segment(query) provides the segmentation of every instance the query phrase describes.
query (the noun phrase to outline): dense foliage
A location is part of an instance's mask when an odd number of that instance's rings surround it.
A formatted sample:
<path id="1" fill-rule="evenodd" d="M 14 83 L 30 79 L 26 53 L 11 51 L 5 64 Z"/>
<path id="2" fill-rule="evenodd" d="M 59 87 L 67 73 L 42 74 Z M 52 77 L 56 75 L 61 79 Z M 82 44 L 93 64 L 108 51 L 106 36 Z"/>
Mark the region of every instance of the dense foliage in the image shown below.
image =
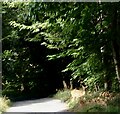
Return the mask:
<path id="1" fill-rule="evenodd" d="M 120 3 L 81 3 L 73 2 L 65 3 L 59 2 L 61 3 L 27 2 L 3 2 L 3 67 L 3 93 L 7 95 L 7 91 L 13 91 L 11 92 L 33 95 L 36 91 L 38 96 L 45 96 L 56 91 L 57 89 L 64 88 L 66 83 L 68 88 L 71 86 L 75 87 L 80 86 L 79 83 L 84 83 L 91 90 L 96 90 L 103 89 L 119 91 L 120 87 L 120 26 Z M 63 84 L 64 80 L 65 84 Z"/>

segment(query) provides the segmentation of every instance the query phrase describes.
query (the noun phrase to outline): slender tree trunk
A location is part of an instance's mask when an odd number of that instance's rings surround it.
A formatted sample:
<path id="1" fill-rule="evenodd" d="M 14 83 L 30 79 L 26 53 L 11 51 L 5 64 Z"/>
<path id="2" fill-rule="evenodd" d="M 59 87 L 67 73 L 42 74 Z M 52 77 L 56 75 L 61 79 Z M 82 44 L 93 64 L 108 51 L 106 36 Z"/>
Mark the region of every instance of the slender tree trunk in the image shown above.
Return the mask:
<path id="1" fill-rule="evenodd" d="M 108 81 L 109 80 L 107 72 L 109 72 L 108 68 L 107 64 L 108 66 L 108 59 L 106 53 L 107 51 L 106 46 L 105 44 L 102 48 L 101 46 L 101 50 L 100 48 L 102 55 L 102 62 L 105 66 L 106 70 L 105 68 L 104 77 L 104 89 L 107 90 L 108 90 L 109 86 Z M 103 16 L 103 11 L 101 10 L 103 9 L 99 10 L 100 20 L 101 20 L 100 24 L 101 30 L 100 28 L 100 33 L 98 34 L 102 34 L 103 30 L 103 26 L 102 22 L 103 24 L 102 20 Z M 101 0 L 99 0 L 99 7 L 101 4 Z M 96 89 L 97 91 L 97 88 Z"/>
<path id="2" fill-rule="evenodd" d="M 73 88 L 73 84 L 71 79 L 70 81 L 70 88 L 72 91 Z"/>
<path id="3" fill-rule="evenodd" d="M 111 73 L 111 61 L 110 63 L 111 59 L 109 56 L 110 56 L 108 50 L 109 52 L 109 48 L 106 48 L 109 46 L 105 45 L 102 47 L 101 47 L 102 61 L 104 69 L 104 73 L 103 77 L 104 81 L 104 90 L 110 90 L 112 85 L 112 82 L 110 77 L 109 77 Z"/>
<path id="4" fill-rule="evenodd" d="M 120 60 L 119 57 L 120 59 L 119 47 L 117 50 L 116 46 L 117 48 L 117 43 L 113 42 L 112 43 L 113 56 L 113 60 L 114 60 L 116 75 L 120 86 Z"/>
<path id="5" fill-rule="evenodd" d="M 64 89 L 67 89 L 67 85 L 64 79 L 63 82 Z"/>
<path id="6" fill-rule="evenodd" d="M 105 51 L 104 47 L 105 47 L 104 45 L 102 48 L 101 46 L 100 52 L 101 50 L 102 58 L 102 62 L 104 66 L 105 64 L 105 54 L 104 56 Z M 106 73 L 105 71 L 103 76 L 104 82 L 104 89 L 106 90 L 108 86 L 106 79 Z"/>
<path id="7" fill-rule="evenodd" d="M 119 86 L 120 88 L 120 46 L 118 40 L 119 42 L 119 36 L 118 31 L 119 33 L 118 28 L 119 28 L 118 25 L 119 27 L 118 20 L 119 22 L 118 17 L 118 9 L 117 4 L 114 3 L 113 9 L 114 11 L 113 10 L 113 15 L 112 30 L 112 42 L 110 43 L 112 43 L 113 57 L 114 62 L 115 66 L 116 74 L 118 80 Z"/>

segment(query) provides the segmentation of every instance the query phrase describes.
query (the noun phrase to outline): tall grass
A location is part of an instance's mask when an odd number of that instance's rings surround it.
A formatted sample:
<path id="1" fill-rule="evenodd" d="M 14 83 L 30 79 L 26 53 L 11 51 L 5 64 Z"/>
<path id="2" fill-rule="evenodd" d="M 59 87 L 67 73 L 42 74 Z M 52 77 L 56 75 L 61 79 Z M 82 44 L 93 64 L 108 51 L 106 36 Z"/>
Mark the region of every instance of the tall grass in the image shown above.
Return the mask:
<path id="1" fill-rule="evenodd" d="M 11 106 L 10 100 L 6 97 L 4 97 L 0 96 L 0 114 L 1 114 L 6 111 L 6 110 L 9 106 L 10 104 Z"/>

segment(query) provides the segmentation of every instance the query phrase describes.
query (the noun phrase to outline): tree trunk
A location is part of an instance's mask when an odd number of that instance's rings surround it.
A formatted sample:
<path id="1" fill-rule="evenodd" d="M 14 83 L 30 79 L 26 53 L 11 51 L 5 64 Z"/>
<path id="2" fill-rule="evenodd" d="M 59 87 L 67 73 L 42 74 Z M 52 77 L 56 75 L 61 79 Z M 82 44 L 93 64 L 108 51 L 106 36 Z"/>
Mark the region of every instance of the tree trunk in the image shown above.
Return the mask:
<path id="1" fill-rule="evenodd" d="M 117 50 L 116 46 L 117 48 L 117 43 L 113 42 L 112 43 L 113 55 L 113 59 L 114 61 L 116 74 L 119 84 L 120 86 L 120 60 L 119 57 L 120 59 L 119 47 Z"/>
<path id="2" fill-rule="evenodd" d="M 63 82 L 64 89 L 67 89 L 67 85 L 64 79 Z"/>
<path id="3" fill-rule="evenodd" d="M 103 78 L 104 78 L 104 88 L 105 90 L 109 90 L 109 86 L 110 86 L 108 82 L 108 80 L 110 80 L 108 75 L 109 69 L 108 65 L 109 67 L 108 57 L 107 59 L 108 55 L 108 51 L 107 53 L 108 50 L 106 45 L 103 45 L 100 49 L 102 56 L 102 62 L 105 67 L 105 70 Z M 101 19 L 99 20 L 101 20 L 100 24 L 101 30 L 100 31 L 100 35 L 103 31 L 103 21 L 102 23 L 103 16 L 103 11 L 101 10 L 100 9 L 99 14 Z M 99 0 L 99 5 L 101 5 L 101 0 Z M 96 86 L 95 89 L 96 87 L 96 92 L 98 90 Z"/>
<path id="4" fill-rule="evenodd" d="M 118 12 L 119 8 L 116 6 L 118 6 L 115 2 L 113 5 L 113 15 L 112 30 L 112 43 L 111 41 L 112 45 L 113 57 L 115 68 L 116 74 L 118 81 L 120 87 L 120 49 L 119 36 L 119 32 L 118 34 L 119 30 L 118 32 L 119 28 L 118 30 L 119 26 L 119 23 L 118 25 L 119 21 Z"/>

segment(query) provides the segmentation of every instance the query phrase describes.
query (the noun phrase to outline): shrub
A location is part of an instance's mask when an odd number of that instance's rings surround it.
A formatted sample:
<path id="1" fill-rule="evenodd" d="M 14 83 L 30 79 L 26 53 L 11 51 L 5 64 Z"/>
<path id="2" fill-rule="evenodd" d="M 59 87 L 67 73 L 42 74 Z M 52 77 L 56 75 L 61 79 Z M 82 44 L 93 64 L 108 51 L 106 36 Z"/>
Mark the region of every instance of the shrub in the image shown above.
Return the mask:
<path id="1" fill-rule="evenodd" d="M 71 95 L 70 90 L 66 89 L 65 90 L 61 90 L 57 92 L 54 96 L 54 98 L 57 98 L 63 101 L 64 102 L 68 102 L 66 101 L 70 100 Z"/>

